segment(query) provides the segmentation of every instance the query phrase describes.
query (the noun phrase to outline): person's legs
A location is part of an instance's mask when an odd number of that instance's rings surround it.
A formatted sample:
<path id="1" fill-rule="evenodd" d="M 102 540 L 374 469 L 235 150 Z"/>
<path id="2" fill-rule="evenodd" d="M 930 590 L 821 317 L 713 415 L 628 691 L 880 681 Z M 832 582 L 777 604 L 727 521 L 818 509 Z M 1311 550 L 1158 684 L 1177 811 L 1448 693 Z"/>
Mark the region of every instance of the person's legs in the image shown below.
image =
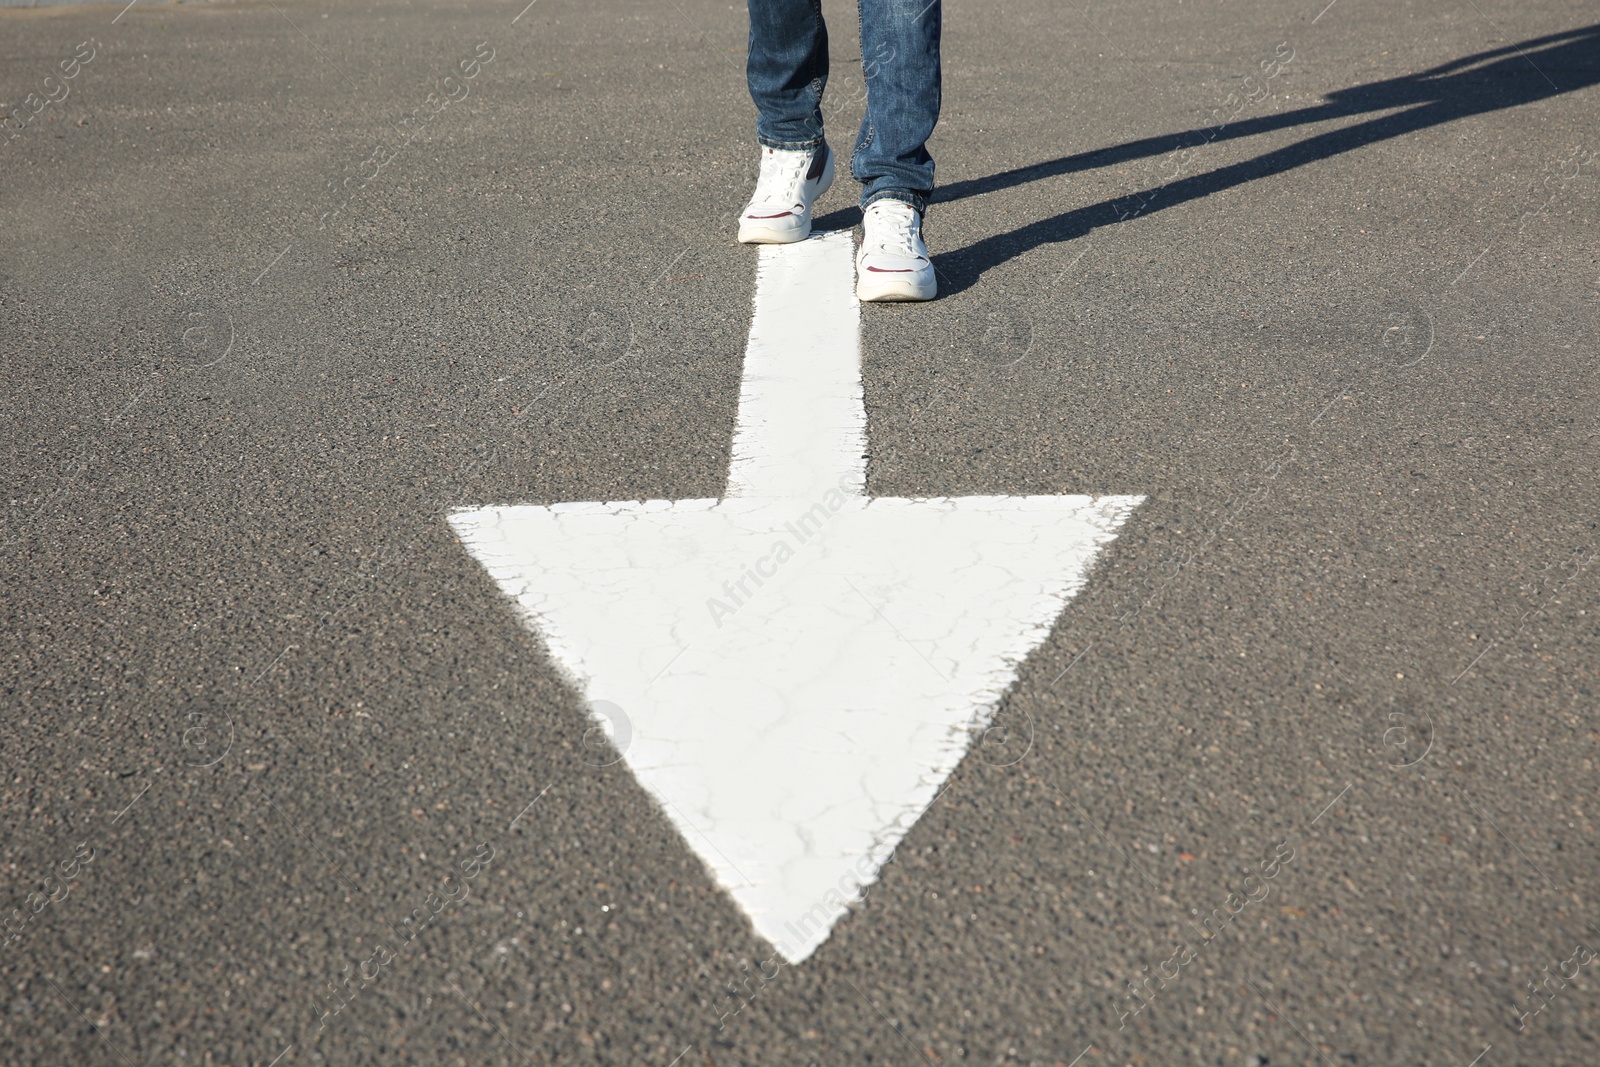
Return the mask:
<path id="1" fill-rule="evenodd" d="M 764 147 L 789 150 L 816 147 L 823 139 L 821 100 L 829 73 L 828 40 L 820 0 L 748 0 L 750 27 L 747 73 L 750 94 L 759 112 L 757 127 L 758 140 Z"/>
<path id="2" fill-rule="evenodd" d="M 852 174 L 864 184 L 860 202 L 864 211 L 874 201 L 888 197 L 908 202 L 922 213 L 934 186 L 934 163 L 925 146 L 938 120 L 941 97 L 940 41 L 942 22 L 941 0 L 858 0 L 863 63 L 868 100 L 852 161 Z"/>
<path id="3" fill-rule="evenodd" d="M 941 0 L 858 0 L 867 106 L 852 161 L 852 173 L 862 183 L 863 239 L 857 254 L 857 295 L 865 301 L 934 299 L 937 287 L 931 259 L 921 235 L 921 219 L 934 185 L 934 163 L 925 146 L 937 121 L 940 104 Z M 828 74 L 827 35 L 819 0 L 748 0 L 751 26 L 747 67 L 749 90 L 759 112 L 757 130 L 763 161 L 755 192 L 740 221 L 739 240 L 745 243 L 788 243 L 810 235 L 812 203 L 828 189 L 833 177 L 833 154 L 824 141 L 821 101 Z"/>
<path id="4" fill-rule="evenodd" d="M 747 74 L 750 93 L 758 109 L 757 135 L 761 148 L 761 167 L 755 190 L 740 220 L 738 241 L 755 244 L 788 243 L 804 240 L 810 233 L 812 204 L 831 187 L 835 171 L 833 154 L 824 140 L 820 105 L 828 74 L 828 40 L 819 0 L 748 0 L 750 28 Z"/>
<path id="5" fill-rule="evenodd" d="M 858 0 L 867 104 L 852 160 L 852 174 L 862 183 L 863 237 L 857 253 L 857 296 L 864 301 L 931 301 L 937 293 L 936 274 L 921 233 L 922 218 L 934 186 L 934 163 L 925 145 L 938 120 L 941 84 L 939 52 L 942 22 L 940 0 Z"/>

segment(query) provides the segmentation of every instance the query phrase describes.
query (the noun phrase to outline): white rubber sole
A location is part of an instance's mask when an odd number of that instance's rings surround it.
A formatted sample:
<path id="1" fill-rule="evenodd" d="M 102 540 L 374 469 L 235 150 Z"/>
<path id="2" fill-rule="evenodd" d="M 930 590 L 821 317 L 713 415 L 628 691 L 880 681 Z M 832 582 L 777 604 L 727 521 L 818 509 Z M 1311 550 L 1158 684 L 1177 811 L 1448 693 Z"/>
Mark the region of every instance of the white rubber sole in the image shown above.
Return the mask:
<path id="1" fill-rule="evenodd" d="M 811 223 L 808 211 L 802 226 L 782 229 L 777 229 L 741 220 L 737 239 L 739 243 L 750 244 L 779 244 L 796 243 L 804 240 L 810 235 Z"/>
<path id="2" fill-rule="evenodd" d="M 741 217 L 737 239 L 740 244 L 779 244 L 796 243 L 809 237 L 812 226 L 812 206 L 830 189 L 834 179 L 836 154 L 830 146 L 828 154 L 816 193 L 812 197 L 798 226 L 777 228 Z"/>
<path id="3" fill-rule="evenodd" d="M 931 270 L 920 276 L 896 276 L 876 277 L 858 267 L 857 296 L 861 302 L 917 302 L 934 300 L 937 290 L 936 277 Z"/>

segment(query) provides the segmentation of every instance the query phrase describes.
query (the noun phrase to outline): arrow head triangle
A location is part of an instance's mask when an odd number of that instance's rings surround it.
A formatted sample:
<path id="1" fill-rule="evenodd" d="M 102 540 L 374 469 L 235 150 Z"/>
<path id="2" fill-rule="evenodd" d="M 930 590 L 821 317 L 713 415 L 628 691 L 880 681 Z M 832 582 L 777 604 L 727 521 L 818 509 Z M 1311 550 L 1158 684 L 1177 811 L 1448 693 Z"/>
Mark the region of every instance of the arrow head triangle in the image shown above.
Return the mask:
<path id="1" fill-rule="evenodd" d="M 1045 638 L 1067 599 L 1081 586 L 1097 549 L 1109 540 L 1141 497 L 966 497 L 923 500 L 849 497 L 835 491 L 814 503 L 729 499 L 519 506 L 457 511 L 450 519 L 460 537 L 515 603 L 581 692 L 619 705 L 631 726 L 625 762 L 765 938 L 794 963 L 820 945 L 936 795 L 1012 681 L 1019 663 Z"/>

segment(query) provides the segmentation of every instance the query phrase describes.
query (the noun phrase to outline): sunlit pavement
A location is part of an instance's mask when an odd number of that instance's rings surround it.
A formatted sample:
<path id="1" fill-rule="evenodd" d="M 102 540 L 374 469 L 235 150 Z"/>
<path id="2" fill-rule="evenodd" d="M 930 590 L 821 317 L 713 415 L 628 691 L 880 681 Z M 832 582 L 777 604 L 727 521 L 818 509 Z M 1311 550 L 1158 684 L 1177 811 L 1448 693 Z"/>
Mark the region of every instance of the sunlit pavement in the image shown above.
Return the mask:
<path id="1" fill-rule="evenodd" d="M 938 191 L 926 225 L 942 293 L 933 304 L 817 311 L 859 338 L 859 366 L 843 379 L 864 419 L 864 510 L 886 500 L 1098 498 L 1122 508 L 1041 594 L 1056 598 L 997 702 L 973 687 L 903 805 L 859 779 L 875 818 L 824 893 L 721 861 L 696 808 L 668 811 L 655 781 L 701 779 L 715 754 L 757 752 L 703 808 L 791 826 L 805 857 L 835 781 L 798 758 L 840 751 L 839 769 L 921 757 L 876 730 L 850 734 L 853 693 L 773 719 L 729 691 L 760 659 L 688 651 L 663 673 L 718 670 L 719 703 L 675 767 L 658 760 L 660 711 L 579 678 L 555 630 L 458 536 L 463 509 L 719 500 L 737 470 L 759 253 L 732 240 L 755 170 L 743 7 L 720 3 L 137 3 L 0 11 L 0 357 L 6 370 L 4 624 L 0 1062 L 20 1064 L 616 1064 L 620 1065 L 1265 1064 L 1591 1065 L 1600 1020 L 1594 815 L 1600 517 L 1596 484 L 1600 15 L 1568 2 L 947 4 Z M 826 598 L 774 551 L 730 554 L 704 620 L 803 626 L 771 597 Z M 881 583 L 838 607 L 903 662 L 960 681 L 937 620 Z M 847 152 L 863 101 L 853 10 L 829 0 L 835 64 L 823 112 Z M 800 946 L 768 940 L 753 913 L 768 892 L 814 895 L 827 929 Z M 854 187 L 845 172 L 817 208 L 819 233 L 855 226 Z M 931 696 L 863 674 L 863 693 L 913 716 Z M 981 609 L 958 564 L 944 562 L 955 619 Z"/>

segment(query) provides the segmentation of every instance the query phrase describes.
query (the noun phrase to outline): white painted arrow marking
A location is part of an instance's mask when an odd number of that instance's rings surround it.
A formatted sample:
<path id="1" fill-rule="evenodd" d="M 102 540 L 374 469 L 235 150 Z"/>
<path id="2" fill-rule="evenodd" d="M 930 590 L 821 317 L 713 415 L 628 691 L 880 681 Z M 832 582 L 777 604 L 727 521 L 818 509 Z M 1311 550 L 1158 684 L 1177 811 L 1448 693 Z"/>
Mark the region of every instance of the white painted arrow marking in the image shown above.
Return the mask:
<path id="1" fill-rule="evenodd" d="M 723 499 L 562 504 L 461 509 L 449 517 L 459 536 L 516 604 L 582 693 L 619 704 L 632 724 L 626 763 L 764 937 L 793 963 L 809 957 L 872 880 L 984 726 L 1024 657 L 1045 638 L 1066 601 L 1080 588 L 1094 555 L 1143 497 L 1003 496 L 912 499 L 864 497 L 865 430 L 851 236 L 839 231 L 794 245 L 762 247 L 727 493 Z"/>

